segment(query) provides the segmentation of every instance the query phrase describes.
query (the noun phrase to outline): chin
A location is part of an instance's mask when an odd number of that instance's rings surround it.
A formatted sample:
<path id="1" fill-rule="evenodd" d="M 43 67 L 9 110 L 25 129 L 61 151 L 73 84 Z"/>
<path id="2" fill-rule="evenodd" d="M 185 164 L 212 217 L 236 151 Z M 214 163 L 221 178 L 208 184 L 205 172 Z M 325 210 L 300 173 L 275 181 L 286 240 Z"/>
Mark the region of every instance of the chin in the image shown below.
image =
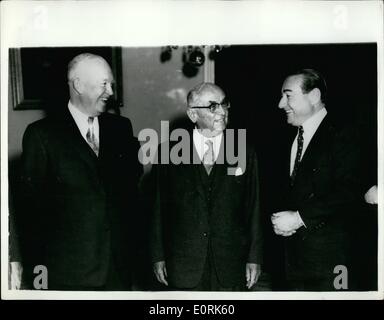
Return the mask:
<path id="1" fill-rule="evenodd" d="M 225 129 L 225 127 L 219 127 L 221 128 L 216 128 L 211 132 L 215 134 L 213 135 L 218 135 L 222 133 Z"/>
<path id="2" fill-rule="evenodd" d="M 107 108 L 106 109 L 106 104 L 98 106 L 98 108 L 96 110 L 97 113 L 100 114 L 105 112 Z"/>
<path id="3" fill-rule="evenodd" d="M 294 119 L 287 118 L 287 122 L 288 124 L 293 126 L 297 126 L 297 125 L 294 120 Z"/>

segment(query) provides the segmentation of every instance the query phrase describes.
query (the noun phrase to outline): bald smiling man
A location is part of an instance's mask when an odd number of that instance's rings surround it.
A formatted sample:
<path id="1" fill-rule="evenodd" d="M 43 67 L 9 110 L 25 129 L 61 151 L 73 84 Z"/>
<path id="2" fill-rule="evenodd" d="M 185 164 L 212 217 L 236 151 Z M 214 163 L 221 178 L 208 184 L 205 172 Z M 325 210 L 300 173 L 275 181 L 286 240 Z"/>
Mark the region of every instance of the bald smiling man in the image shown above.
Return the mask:
<path id="1" fill-rule="evenodd" d="M 187 115 L 195 126 L 191 134 L 191 156 L 200 160 L 197 164 L 191 160 L 189 164 L 161 164 L 153 167 L 152 176 L 156 190 L 155 200 L 151 222 L 151 239 L 153 270 L 158 281 L 172 290 L 213 291 L 240 291 L 250 289 L 255 285 L 261 272 L 262 238 L 260 221 L 257 159 L 254 149 L 247 145 L 246 150 L 238 150 L 246 155 L 246 170 L 234 175 L 229 175 L 227 169 L 229 165 L 226 159 L 223 164 L 217 159 L 224 159 L 226 144 L 225 131 L 227 124 L 230 105 L 223 90 L 212 83 L 202 83 L 191 90 L 187 98 Z"/>
<path id="2" fill-rule="evenodd" d="M 24 274 L 23 281 L 25 287 L 33 289 L 34 269 L 37 265 L 43 265 L 48 271 L 48 290 L 131 290 L 132 250 L 132 222 L 136 213 L 137 185 L 142 169 L 137 159 L 138 142 L 133 136 L 131 123 L 128 119 L 105 112 L 108 99 L 113 95 L 113 76 L 110 66 L 101 56 L 85 53 L 75 57 L 68 65 L 68 81 L 70 98 L 63 112 L 55 112 L 55 115 L 38 121 L 29 125 L 24 133 L 23 144 L 21 188 L 23 204 L 18 213 Z"/>

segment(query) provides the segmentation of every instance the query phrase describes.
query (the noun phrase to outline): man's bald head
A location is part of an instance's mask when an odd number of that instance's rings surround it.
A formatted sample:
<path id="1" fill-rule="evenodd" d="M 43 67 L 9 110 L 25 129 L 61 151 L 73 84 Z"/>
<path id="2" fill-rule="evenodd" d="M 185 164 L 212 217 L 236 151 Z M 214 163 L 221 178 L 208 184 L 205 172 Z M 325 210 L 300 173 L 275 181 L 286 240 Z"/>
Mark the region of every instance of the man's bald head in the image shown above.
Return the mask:
<path id="1" fill-rule="evenodd" d="M 225 94 L 221 88 L 214 84 L 212 83 L 205 82 L 201 83 L 195 87 L 188 93 L 187 97 L 187 101 L 188 107 L 192 107 L 194 105 L 198 105 L 201 101 L 201 97 L 208 95 L 216 94 L 221 96 L 225 96 Z"/>
<path id="2" fill-rule="evenodd" d="M 94 54 L 88 53 L 83 53 L 78 55 L 71 60 L 68 65 L 68 71 L 67 76 L 68 82 L 74 81 L 77 78 L 87 74 L 90 69 L 94 66 L 99 65 L 109 66 L 105 59 L 100 56 Z"/>

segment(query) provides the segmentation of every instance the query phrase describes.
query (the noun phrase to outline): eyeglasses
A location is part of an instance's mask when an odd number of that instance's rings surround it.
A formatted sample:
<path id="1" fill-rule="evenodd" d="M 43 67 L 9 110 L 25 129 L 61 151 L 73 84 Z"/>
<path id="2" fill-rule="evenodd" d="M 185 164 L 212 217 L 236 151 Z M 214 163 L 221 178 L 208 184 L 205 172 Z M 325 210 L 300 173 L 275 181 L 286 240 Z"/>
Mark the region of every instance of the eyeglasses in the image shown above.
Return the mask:
<path id="1" fill-rule="evenodd" d="M 215 113 L 220 106 L 225 110 L 227 110 L 230 108 L 230 104 L 227 98 L 224 98 L 221 103 L 216 102 L 214 101 L 210 101 L 210 104 L 207 106 L 193 106 L 189 108 L 196 109 L 209 109 L 211 113 Z"/>

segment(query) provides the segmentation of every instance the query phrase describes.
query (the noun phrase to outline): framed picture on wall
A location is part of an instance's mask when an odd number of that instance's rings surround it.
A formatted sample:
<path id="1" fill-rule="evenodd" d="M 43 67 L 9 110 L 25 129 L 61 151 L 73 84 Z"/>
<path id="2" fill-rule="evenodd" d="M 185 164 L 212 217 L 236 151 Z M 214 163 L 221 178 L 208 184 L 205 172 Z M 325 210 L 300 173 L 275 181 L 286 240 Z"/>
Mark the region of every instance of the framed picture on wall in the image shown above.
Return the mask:
<path id="1" fill-rule="evenodd" d="M 111 67 L 115 78 L 114 96 L 109 103 L 109 108 L 119 108 L 122 104 L 122 88 L 121 47 L 38 47 L 34 48 L 9 48 L 9 75 L 11 92 L 13 109 L 17 110 L 40 109 L 45 109 L 51 104 L 60 101 L 64 101 L 69 99 L 67 80 L 67 64 L 78 54 L 87 52 L 96 54 L 104 57 Z"/>

